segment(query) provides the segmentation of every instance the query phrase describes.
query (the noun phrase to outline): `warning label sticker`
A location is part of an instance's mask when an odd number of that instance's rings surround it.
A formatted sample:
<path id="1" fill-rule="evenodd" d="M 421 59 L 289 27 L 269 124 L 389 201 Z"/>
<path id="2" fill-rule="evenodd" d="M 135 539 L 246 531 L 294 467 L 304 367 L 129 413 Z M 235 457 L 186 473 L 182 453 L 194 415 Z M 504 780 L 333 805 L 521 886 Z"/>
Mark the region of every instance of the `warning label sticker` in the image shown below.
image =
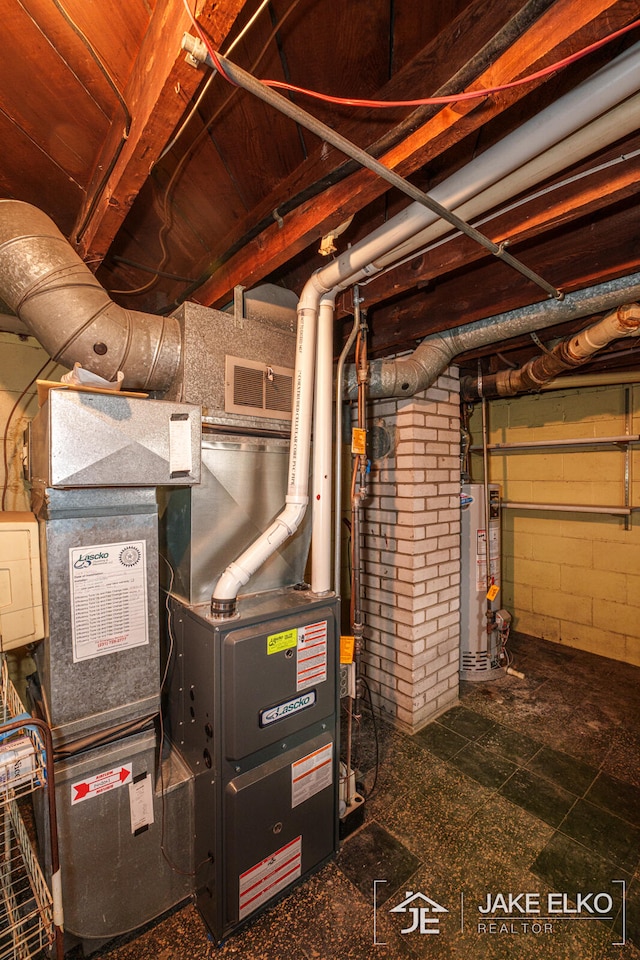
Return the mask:
<path id="1" fill-rule="evenodd" d="M 316 794 L 333 782 L 333 744 L 330 743 L 303 758 L 291 764 L 292 790 L 292 808 L 297 806 Z"/>
<path id="2" fill-rule="evenodd" d="M 301 853 L 302 837 L 299 836 L 270 856 L 240 875 L 239 880 L 239 920 L 243 919 L 295 880 L 301 876 Z"/>
<path id="3" fill-rule="evenodd" d="M 323 681 L 327 680 L 327 620 L 299 628 L 297 646 L 297 691 Z"/>

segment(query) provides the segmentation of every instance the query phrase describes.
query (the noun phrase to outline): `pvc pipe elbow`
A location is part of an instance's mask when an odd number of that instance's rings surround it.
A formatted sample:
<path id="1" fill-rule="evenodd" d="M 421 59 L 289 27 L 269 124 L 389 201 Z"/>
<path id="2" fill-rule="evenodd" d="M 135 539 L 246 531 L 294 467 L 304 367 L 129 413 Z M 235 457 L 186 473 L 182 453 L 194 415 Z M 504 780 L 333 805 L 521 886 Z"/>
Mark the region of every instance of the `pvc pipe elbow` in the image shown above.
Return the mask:
<path id="1" fill-rule="evenodd" d="M 212 605 L 217 601 L 227 602 L 235 601 L 240 590 L 248 582 L 250 578 L 277 549 L 281 544 L 296 532 L 303 519 L 309 497 L 293 495 L 287 497 L 287 502 L 282 512 L 273 522 L 269 528 L 234 561 L 230 563 L 217 582 L 212 595 Z"/>

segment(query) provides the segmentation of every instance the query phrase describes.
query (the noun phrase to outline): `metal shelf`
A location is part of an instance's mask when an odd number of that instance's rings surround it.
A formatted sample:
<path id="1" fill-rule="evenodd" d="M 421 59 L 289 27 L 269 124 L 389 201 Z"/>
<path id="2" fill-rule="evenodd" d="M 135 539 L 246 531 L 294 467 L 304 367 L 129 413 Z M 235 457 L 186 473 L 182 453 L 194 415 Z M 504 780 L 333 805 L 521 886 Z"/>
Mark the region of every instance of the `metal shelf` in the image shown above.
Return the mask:
<path id="1" fill-rule="evenodd" d="M 507 443 L 496 443 L 487 445 L 487 449 L 491 452 L 497 452 L 521 449 L 530 449 L 550 447 L 576 447 L 606 445 L 618 446 L 632 444 L 640 440 L 640 435 L 623 434 L 618 436 L 558 439 L 531 441 L 522 441 Z M 483 450 L 481 445 L 475 445 L 471 448 L 474 452 Z"/>
<path id="2" fill-rule="evenodd" d="M 55 800 L 49 771 L 52 767 L 51 737 L 47 725 L 26 715 L 8 674 L 7 660 L 3 657 L 0 674 L 0 960 L 28 960 L 51 955 L 52 948 L 58 960 L 63 957 L 62 915 L 55 821 Z M 47 793 L 51 841 L 51 868 L 54 890 L 49 889 L 20 812 L 20 801 L 41 788 Z"/>
<path id="3" fill-rule="evenodd" d="M 511 501 L 502 501 L 501 506 L 504 508 L 534 511 L 535 510 L 544 511 L 609 515 L 629 517 L 634 509 L 640 509 L 632 507 L 620 506 L 592 505 L 546 503 L 523 502 Z"/>

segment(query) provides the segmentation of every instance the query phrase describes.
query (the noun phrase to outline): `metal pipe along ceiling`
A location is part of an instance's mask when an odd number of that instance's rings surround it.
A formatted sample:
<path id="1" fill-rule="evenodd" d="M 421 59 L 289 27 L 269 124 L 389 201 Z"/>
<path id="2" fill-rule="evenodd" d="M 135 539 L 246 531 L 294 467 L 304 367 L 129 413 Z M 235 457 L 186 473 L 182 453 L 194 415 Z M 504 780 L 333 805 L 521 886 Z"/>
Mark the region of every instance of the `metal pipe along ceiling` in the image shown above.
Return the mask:
<path id="1" fill-rule="evenodd" d="M 396 260 L 421 244 L 420 232 L 439 219 L 434 209 L 459 206 L 639 91 L 640 44 L 637 44 L 439 186 L 435 202 L 424 195 L 377 230 L 312 275 L 302 291 L 298 307 L 298 322 L 316 333 L 310 319 L 319 317 L 320 301 L 381 270 L 388 260 Z M 407 396 L 429 385 L 457 354 L 470 347 L 473 332 L 443 337 L 416 351 L 414 358 L 372 367 L 373 372 L 371 396 Z M 416 193 L 412 185 L 279 94 L 260 83 L 240 68 L 224 60 L 224 68 L 236 83 L 307 128 L 412 196 Z M 304 514 L 302 487 L 307 494 L 308 484 L 301 465 L 308 465 L 309 424 L 312 416 L 312 399 L 301 390 L 301 371 L 315 356 L 315 342 L 303 336 L 299 339 L 295 378 L 289 493 L 281 517 L 288 515 L 291 495 Z M 214 589 L 211 613 L 227 616 L 241 587 L 287 536 L 276 520 L 224 574 Z M 616 306 L 637 296 L 625 293 L 621 298 L 601 306 L 574 298 L 570 304 L 547 301 L 544 306 L 555 306 L 558 312 L 546 315 L 548 326 L 575 315 L 583 315 Z M 487 323 L 481 331 L 486 343 L 520 332 L 505 333 Z M 182 44 L 211 65 L 211 58 L 191 37 Z M 324 523 L 318 557 L 330 549 L 330 524 Z M 311 575 L 320 593 L 330 590 L 329 578 Z M 330 393 L 331 382 L 318 384 L 317 391 Z M 544 325 L 536 312 L 535 320 L 526 332 Z M 504 329 L 517 328 L 519 317 L 506 322 Z M 595 148 L 581 140 L 584 157 Z M 353 371 L 349 371 L 349 394 L 353 396 Z M 578 158 L 566 156 L 566 166 Z M 329 570 L 329 564 L 321 563 L 323 570 Z M 315 468 L 325 470 L 326 464 Z"/>
<path id="2" fill-rule="evenodd" d="M 101 285 L 48 216 L 30 204 L 14 200 L 0 200 L 0 296 L 24 323 L 53 359 L 70 368 L 77 362 L 110 382 L 120 370 L 124 373 L 123 388 L 163 391 L 168 387 L 177 372 L 181 350 L 181 336 L 178 320 L 124 309 L 112 301 Z"/>
<path id="3" fill-rule="evenodd" d="M 637 337 L 640 333 L 640 305 L 628 304 L 618 308 L 578 334 L 573 334 L 554 345 L 552 349 L 531 359 L 520 368 L 505 370 L 483 376 L 481 384 L 478 377 L 464 377 L 461 382 L 461 398 L 466 401 L 476 400 L 482 397 L 490 398 L 510 396 L 523 392 L 540 390 L 543 385 L 564 371 L 573 369 L 587 362 L 591 357 L 614 339 L 626 337 Z"/>
<path id="4" fill-rule="evenodd" d="M 411 355 L 391 360 L 377 360 L 370 363 L 371 382 L 369 389 L 370 396 L 376 398 L 409 397 L 430 387 L 456 356 L 464 352 L 552 326 L 571 319 L 589 316 L 605 310 L 612 310 L 626 303 L 640 299 L 640 272 L 625 278 L 621 278 L 568 294 L 562 302 L 544 301 L 426 337 Z M 356 371 L 351 367 L 348 371 L 346 392 L 350 399 L 355 399 L 357 392 Z"/>

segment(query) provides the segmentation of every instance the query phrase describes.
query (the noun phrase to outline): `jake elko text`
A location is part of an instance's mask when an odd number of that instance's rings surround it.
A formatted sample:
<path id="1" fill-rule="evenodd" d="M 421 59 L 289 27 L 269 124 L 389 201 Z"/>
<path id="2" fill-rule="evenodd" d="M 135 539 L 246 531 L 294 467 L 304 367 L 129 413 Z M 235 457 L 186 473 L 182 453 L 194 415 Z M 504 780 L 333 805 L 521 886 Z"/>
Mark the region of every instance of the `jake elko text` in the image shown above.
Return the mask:
<path id="1" fill-rule="evenodd" d="M 508 893 L 487 894 L 485 901 L 478 905 L 478 911 L 482 914 L 530 915 L 544 913 L 561 916 L 587 914 L 592 916 L 603 917 L 613 910 L 613 899 L 607 892 L 591 893 L 578 892 L 570 895 L 566 893 L 548 893 L 545 898 L 536 892 L 515 894 Z"/>
<path id="2" fill-rule="evenodd" d="M 485 919 L 477 924 L 477 933 L 553 933 L 553 920 L 587 918 L 612 919 L 613 900 L 609 893 L 578 892 L 570 894 L 564 893 L 547 893 L 545 897 L 536 892 L 525 892 L 517 894 L 507 893 L 487 894 L 486 899 L 478 905 L 477 910 Z"/>

